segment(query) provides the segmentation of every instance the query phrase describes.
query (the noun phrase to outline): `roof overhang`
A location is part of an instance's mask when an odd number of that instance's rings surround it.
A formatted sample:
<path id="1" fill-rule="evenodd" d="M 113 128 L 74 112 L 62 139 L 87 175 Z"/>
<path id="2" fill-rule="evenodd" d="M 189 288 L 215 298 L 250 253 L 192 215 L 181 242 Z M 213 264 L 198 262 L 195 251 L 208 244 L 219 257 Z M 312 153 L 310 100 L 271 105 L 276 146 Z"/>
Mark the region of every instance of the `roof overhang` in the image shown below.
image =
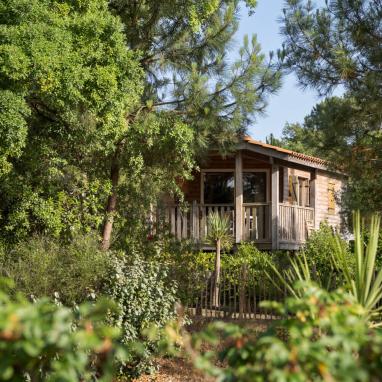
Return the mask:
<path id="1" fill-rule="evenodd" d="M 268 156 L 272 158 L 302 166 L 309 168 L 318 169 L 333 172 L 324 164 L 311 161 L 295 157 L 295 156 L 279 151 L 277 151 L 271 148 L 265 147 L 248 142 L 244 141 L 237 146 L 237 150 L 246 150 L 260 154 Z"/>

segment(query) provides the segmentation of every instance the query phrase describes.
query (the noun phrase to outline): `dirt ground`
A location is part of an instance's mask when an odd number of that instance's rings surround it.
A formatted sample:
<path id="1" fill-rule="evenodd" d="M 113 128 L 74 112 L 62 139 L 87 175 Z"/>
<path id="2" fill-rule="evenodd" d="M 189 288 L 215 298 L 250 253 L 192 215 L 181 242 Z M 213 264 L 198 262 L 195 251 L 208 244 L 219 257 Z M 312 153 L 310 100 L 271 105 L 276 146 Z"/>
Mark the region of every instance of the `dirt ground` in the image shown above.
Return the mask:
<path id="1" fill-rule="evenodd" d="M 152 375 L 144 375 L 139 378 L 133 382 L 213 382 L 214 379 L 205 377 L 199 372 L 192 367 L 192 365 L 184 359 L 180 358 L 164 358 L 157 360 L 160 367 L 158 372 Z"/>
<path id="2" fill-rule="evenodd" d="M 144 375 L 133 382 L 213 382 L 214 378 L 204 376 L 197 370 L 184 358 L 161 358 L 157 360 L 159 367 L 159 371 L 152 375 Z M 266 329 L 270 322 L 261 320 L 253 320 L 241 321 L 235 320 L 234 323 L 243 326 L 254 329 L 260 332 Z M 192 325 L 188 329 L 191 333 L 199 331 L 212 320 L 204 320 L 202 321 L 194 321 Z"/>

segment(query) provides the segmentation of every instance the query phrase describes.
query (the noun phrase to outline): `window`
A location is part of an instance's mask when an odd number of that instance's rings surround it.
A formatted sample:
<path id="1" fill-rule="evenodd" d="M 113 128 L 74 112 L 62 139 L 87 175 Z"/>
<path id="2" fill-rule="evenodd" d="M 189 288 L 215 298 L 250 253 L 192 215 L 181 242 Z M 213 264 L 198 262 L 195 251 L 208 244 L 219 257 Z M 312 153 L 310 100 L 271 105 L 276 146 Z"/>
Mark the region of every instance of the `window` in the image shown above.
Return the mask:
<path id="1" fill-rule="evenodd" d="M 251 173 L 243 173 L 243 203 L 262 203 L 267 201 L 267 185 L 266 187 L 267 181 L 267 172 L 253 172 Z"/>
<path id="2" fill-rule="evenodd" d="M 234 172 L 220 172 L 212 173 L 204 173 L 204 204 L 234 204 Z"/>
<path id="3" fill-rule="evenodd" d="M 299 176 L 299 205 L 302 206 L 306 207 L 310 206 L 310 184 L 309 179 L 305 178 L 300 178 Z"/>
<path id="4" fill-rule="evenodd" d="M 310 206 L 310 183 L 309 179 L 301 177 L 291 175 L 289 178 L 289 203 L 295 204 L 306 207 Z"/>
<path id="5" fill-rule="evenodd" d="M 335 212 L 335 183 L 333 182 L 329 182 L 328 187 L 328 213 L 330 214 L 334 214 Z"/>

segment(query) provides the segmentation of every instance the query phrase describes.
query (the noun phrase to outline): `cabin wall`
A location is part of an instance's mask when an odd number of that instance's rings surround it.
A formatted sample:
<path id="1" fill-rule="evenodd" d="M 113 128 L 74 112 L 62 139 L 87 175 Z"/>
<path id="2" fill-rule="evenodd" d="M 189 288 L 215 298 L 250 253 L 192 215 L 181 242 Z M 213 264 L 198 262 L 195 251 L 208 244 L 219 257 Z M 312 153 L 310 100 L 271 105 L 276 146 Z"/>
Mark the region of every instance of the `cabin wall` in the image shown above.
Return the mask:
<path id="1" fill-rule="evenodd" d="M 231 156 L 223 157 L 219 155 L 210 155 L 205 162 L 199 165 L 200 171 L 195 171 L 193 174 L 193 180 L 185 181 L 181 186 L 186 201 L 190 203 L 194 201 L 201 204 L 201 173 L 205 170 L 222 170 L 235 171 L 235 157 Z M 249 170 L 262 169 L 271 170 L 271 165 L 269 159 L 265 158 L 248 151 L 243 151 L 243 170 Z M 270 189 L 269 194 L 270 196 Z"/>
<path id="2" fill-rule="evenodd" d="M 306 171 L 287 167 L 282 167 L 284 168 L 283 173 L 283 199 L 282 197 L 283 202 L 288 204 L 290 203 L 289 196 L 289 176 L 293 175 L 311 180 L 312 180 L 312 175 L 310 171 Z"/>
<path id="3" fill-rule="evenodd" d="M 319 228 L 320 222 L 327 220 L 330 225 L 334 227 L 341 227 L 341 214 L 340 216 L 341 209 L 339 203 L 338 203 L 341 191 L 344 185 L 344 180 L 340 177 L 329 173 L 324 171 L 319 170 L 317 173 L 316 184 L 316 211 L 315 228 Z M 329 189 L 330 183 L 333 183 L 335 192 L 335 207 L 334 212 L 329 212 Z"/>
<path id="4" fill-rule="evenodd" d="M 285 166 L 280 166 L 280 196 L 279 201 L 285 204 L 289 204 L 289 176 L 296 176 L 309 179 L 312 187 L 311 196 L 311 206 L 315 208 L 314 228 L 319 228 L 320 222 L 327 220 L 330 225 L 334 227 L 341 227 L 341 223 L 340 206 L 338 201 L 345 179 L 342 177 L 324 170 L 307 169 L 299 168 L 293 168 Z M 211 154 L 205 162 L 199 165 L 200 171 L 195 171 L 193 175 L 193 179 L 185 182 L 181 186 L 185 196 L 185 200 L 190 203 L 194 201 L 201 204 L 201 184 L 203 171 L 224 170 L 235 172 L 235 156 L 222 157 L 217 154 Z M 243 167 L 243 171 L 261 169 L 269 171 L 269 194 L 268 199 L 269 201 L 272 188 L 271 170 L 272 166 L 269 158 L 263 157 L 257 154 L 244 150 L 242 154 Z M 334 187 L 335 197 L 335 205 L 334 210 L 329 210 L 329 188 Z"/>

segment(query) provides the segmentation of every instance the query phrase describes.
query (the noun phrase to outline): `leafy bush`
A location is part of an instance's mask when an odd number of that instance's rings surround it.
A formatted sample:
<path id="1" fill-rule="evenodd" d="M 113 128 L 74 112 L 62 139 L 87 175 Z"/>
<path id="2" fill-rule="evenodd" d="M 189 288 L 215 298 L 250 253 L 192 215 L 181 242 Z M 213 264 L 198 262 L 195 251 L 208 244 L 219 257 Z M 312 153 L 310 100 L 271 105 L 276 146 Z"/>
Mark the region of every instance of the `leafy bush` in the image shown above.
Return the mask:
<path id="1" fill-rule="evenodd" d="M 167 252 L 162 255 L 161 260 L 167 264 L 170 271 L 171 278 L 177 282 L 178 286 L 178 296 L 183 305 L 192 306 L 199 297 L 202 291 L 206 289 L 206 284 L 212 275 L 215 267 L 215 253 L 211 252 L 193 252 L 187 247 L 171 252 Z M 274 286 L 267 277 L 265 272 L 270 270 L 270 264 L 275 264 L 279 267 L 283 267 L 287 256 L 285 252 L 275 253 L 270 253 L 259 250 L 254 244 L 248 243 L 244 243 L 238 246 L 238 250 L 234 253 L 223 253 L 221 256 L 221 268 L 224 279 L 229 281 L 231 285 L 235 284 L 237 285 L 242 284 L 242 277 L 243 267 L 246 268 L 248 276 L 248 285 L 253 287 L 253 283 L 259 285 L 266 286 L 268 290 L 275 290 Z"/>
<path id="2" fill-rule="evenodd" d="M 110 254 L 100 251 L 98 242 L 95 236 L 79 236 L 68 244 L 63 244 L 54 239 L 46 237 L 34 237 L 19 244 L 4 254 L 0 260 L 1 274 L 14 280 L 16 290 L 27 296 L 57 298 L 68 306 L 81 302 L 98 293 L 107 274 Z"/>
<path id="3" fill-rule="evenodd" d="M 77 317 L 70 309 L 58 306 L 44 299 L 31 303 L 20 297 L 11 300 L 7 294 L 0 292 L 0 380 L 19 381 L 40 381 L 44 380 L 65 382 L 90 381 L 100 380 L 105 381 L 112 381 L 114 373 L 114 358 L 125 359 L 128 354 L 127 348 L 115 343 L 119 335 L 118 329 L 108 327 L 103 324 L 107 310 L 111 305 L 105 303 L 95 306 L 85 305 L 79 306 Z"/>
<path id="4" fill-rule="evenodd" d="M 113 258 L 113 270 L 105 287 L 105 291 L 118 305 L 119 310 L 110 316 L 110 323 L 122 330 L 122 342 L 126 344 L 139 339 L 141 343 L 141 352 L 139 356 L 124 364 L 123 371 L 130 375 L 137 375 L 143 372 L 150 372 L 154 368 L 150 357 L 157 349 L 157 342 L 145 338 L 144 334 L 151 326 L 162 327 L 169 321 L 176 317 L 175 307 L 176 301 L 176 284 L 168 278 L 168 272 L 167 267 L 154 261 L 144 261 L 136 256 L 132 258 L 124 256 Z"/>
<path id="5" fill-rule="evenodd" d="M 328 285 L 332 282 L 338 286 L 345 281 L 336 271 L 333 262 L 333 254 L 338 250 L 338 246 L 340 246 L 341 250 L 345 255 L 348 263 L 353 267 L 355 259 L 351 253 L 348 245 L 346 241 L 342 239 L 340 235 L 334 232 L 332 227 L 326 222 L 322 222 L 319 229 L 313 232 L 306 242 L 303 251 L 305 254 L 308 265 L 312 273 L 312 279 L 319 280 L 322 285 Z"/>
<path id="6" fill-rule="evenodd" d="M 303 298 L 288 298 L 283 304 L 269 303 L 273 308 L 278 310 L 280 315 L 288 318 L 274 324 L 264 333 L 259 336 L 254 332 L 232 324 L 214 323 L 203 332 L 194 336 L 192 342 L 186 333 L 183 340 L 197 367 L 209 374 L 218 377 L 218 381 L 236 381 L 241 382 L 260 381 L 379 381 L 382 364 L 382 333 L 377 330 L 370 330 L 364 319 L 363 308 L 349 295 L 341 291 L 327 292 L 311 284 L 303 286 Z M 212 350 L 204 353 L 200 351 L 200 345 L 205 341 L 209 342 L 214 350 L 219 343 L 223 345 L 221 351 Z M 225 363 L 226 367 L 222 368 L 216 366 L 216 358 Z"/>

